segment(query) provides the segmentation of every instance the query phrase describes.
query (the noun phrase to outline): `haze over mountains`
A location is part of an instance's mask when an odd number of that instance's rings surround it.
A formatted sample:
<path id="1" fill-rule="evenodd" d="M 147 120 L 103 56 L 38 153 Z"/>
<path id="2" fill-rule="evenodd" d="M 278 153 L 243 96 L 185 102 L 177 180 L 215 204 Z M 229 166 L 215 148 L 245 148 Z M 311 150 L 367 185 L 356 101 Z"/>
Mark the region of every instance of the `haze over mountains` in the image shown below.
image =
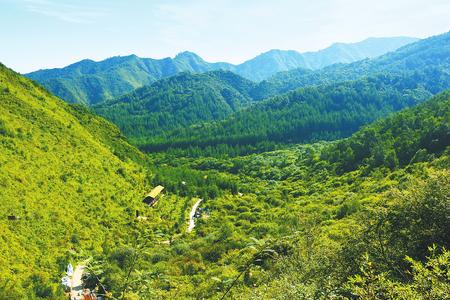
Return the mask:
<path id="1" fill-rule="evenodd" d="M 422 68 L 442 68 L 448 74 L 450 65 L 448 54 L 450 51 L 450 32 L 430 37 L 414 43 L 409 44 L 397 50 L 374 59 L 367 59 L 348 64 L 336 64 L 313 72 L 309 70 L 297 69 L 285 72 L 280 72 L 273 76 L 268 80 L 261 82 L 259 89 L 260 94 L 257 98 L 263 98 L 272 95 L 280 94 L 303 86 L 314 85 L 338 81 L 353 80 L 365 75 L 383 72 L 391 73 L 417 69 Z M 438 61 L 438 66 L 433 64 Z"/>
<path id="2" fill-rule="evenodd" d="M 205 61 L 195 53 L 189 52 L 182 52 L 173 58 L 155 59 L 138 57 L 134 55 L 110 58 L 99 62 L 84 60 L 60 69 L 41 70 L 27 74 L 26 76 L 39 82 L 53 93 L 69 102 L 75 103 L 94 104 L 116 97 L 163 78 L 172 76 L 180 72 L 204 72 L 214 70 L 228 70 L 254 81 L 258 81 L 266 79 L 280 71 L 286 71 L 298 68 L 311 69 L 318 69 L 336 63 L 348 63 L 367 58 L 372 58 L 397 49 L 419 39 L 407 37 L 393 37 L 391 38 L 369 38 L 361 42 L 348 44 L 342 43 L 336 43 L 325 49 L 315 52 L 300 53 L 292 50 L 271 50 L 241 64 L 235 65 L 223 62 L 211 63 Z"/>
<path id="3" fill-rule="evenodd" d="M 357 43 L 336 43 L 327 48 L 314 52 L 308 52 L 302 53 L 292 50 L 272 50 L 262 54 L 235 67 L 235 69 L 229 69 L 236 73 L 251 80 L 258 81 L 264 80 L 277 73 L 282 71 L 286 71 L 299 68 L 316 70 L 337 63 L 349 63 L 368 58 L 374 58 L 381 55 L 395 50 L 405 45 L 419 40 L 420 39 L 409 37 L 388 37 L 386 38 L 369 38 Z"/>

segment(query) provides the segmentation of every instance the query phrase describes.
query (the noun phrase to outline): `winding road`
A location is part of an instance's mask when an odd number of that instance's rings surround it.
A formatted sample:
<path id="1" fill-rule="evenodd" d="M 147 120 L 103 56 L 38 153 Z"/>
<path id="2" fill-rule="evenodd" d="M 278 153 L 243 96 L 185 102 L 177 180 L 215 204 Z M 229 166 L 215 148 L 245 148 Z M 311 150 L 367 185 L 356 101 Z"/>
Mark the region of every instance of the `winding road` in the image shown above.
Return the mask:
<path id="1" fill-rule="evenodd" d="M 194 205 L 193 206 L 190 213 L 189 218 L 189 225 L 187 229 L 188 234 L 189 233 L 194 229 L 195 225 L 195 219 L 194 217 L 197 209 L 199 205 L 203 199 L 198 199 Z"/>

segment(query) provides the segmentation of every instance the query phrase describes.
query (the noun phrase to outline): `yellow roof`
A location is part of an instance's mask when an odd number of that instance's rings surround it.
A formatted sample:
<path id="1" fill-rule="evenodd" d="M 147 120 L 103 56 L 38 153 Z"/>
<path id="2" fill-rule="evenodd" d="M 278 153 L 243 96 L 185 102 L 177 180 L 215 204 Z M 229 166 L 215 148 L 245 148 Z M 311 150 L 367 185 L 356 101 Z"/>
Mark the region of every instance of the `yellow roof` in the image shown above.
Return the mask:
<path id="1" fill-rule="evenodd" d="M 163 186 L 159 185 L 157 186 L 153 189 L 150 192 L 147 196 L 148 197 L 156 198 L 161 192 L 164 188 Z"/>

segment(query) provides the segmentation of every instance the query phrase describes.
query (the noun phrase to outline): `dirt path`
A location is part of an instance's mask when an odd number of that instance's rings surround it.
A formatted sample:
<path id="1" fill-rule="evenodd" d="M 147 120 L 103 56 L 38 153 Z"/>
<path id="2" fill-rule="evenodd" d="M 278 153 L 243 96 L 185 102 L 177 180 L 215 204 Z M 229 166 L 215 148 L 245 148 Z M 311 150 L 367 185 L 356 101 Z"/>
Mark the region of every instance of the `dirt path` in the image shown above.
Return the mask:
<path id="1" fill-rule="evenodd" d="M 82 265 L 77 265 L 74 271 L 71 282 L 71 299 L 76 300 L 81 300 L 83 299 L 82 292 L 82 277 L 85 267 L 85 266 L 81 264 Z"/>
<path id="2" fill-rule="evenodd" d="M 189 218 L 189 225 L 187 229 L 188 234 L 189 233 L 194 229 L 195 225 L 195 221 L 194 217 L 197 209 L 199 205 L 203 199 L 198 199 L 194 205 L 193 206 L 190 213 Z"/>

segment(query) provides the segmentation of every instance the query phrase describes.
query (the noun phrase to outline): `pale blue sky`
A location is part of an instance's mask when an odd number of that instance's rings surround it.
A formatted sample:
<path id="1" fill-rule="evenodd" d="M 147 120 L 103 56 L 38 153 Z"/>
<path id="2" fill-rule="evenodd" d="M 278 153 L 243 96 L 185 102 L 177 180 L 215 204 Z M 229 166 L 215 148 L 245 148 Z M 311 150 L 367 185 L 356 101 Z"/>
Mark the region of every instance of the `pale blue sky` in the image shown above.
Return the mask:
<path id="1" fill-rule="evenodd" d="M 450 30 L 450 0 L 210 0 L 77 0 L 0 0 L 0 36 L 2 41 L 0 49 L 0 62 L 20 72 L 26 72 L 42 68 L 61 67 L 85 58 L 100 60 L 111 56 L 135 54 L 144 57 L 163 58 L 187 50 L 195 52 L 208 61 L 224 61 L 240 63 L 270 49 L 291 49 L 301 51 L 317 50 L 328 46 L 334 42 L 356 42 L 372 36 L 404 36 L 425 37 L 445 32 Z"/>

